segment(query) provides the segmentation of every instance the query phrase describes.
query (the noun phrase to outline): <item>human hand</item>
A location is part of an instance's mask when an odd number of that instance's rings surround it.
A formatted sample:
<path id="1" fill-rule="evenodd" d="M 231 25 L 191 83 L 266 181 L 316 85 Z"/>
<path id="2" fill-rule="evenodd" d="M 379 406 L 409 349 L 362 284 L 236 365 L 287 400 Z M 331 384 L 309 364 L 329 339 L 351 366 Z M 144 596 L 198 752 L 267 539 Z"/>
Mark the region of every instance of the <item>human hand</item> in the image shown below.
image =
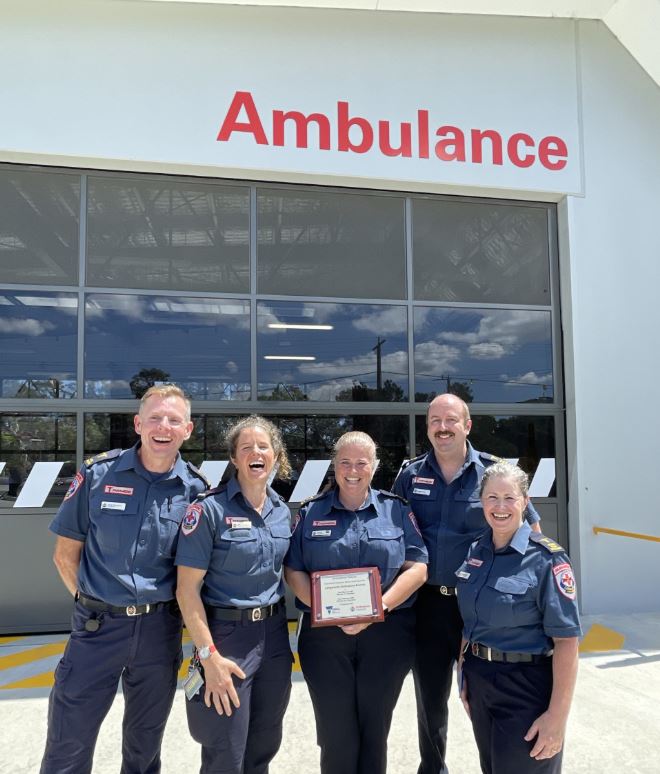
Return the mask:
<path id="1" fill-rule="evenodd" d="M 458 673 L 459 695 L 464 708 L 469 718 L 471 717 L 467 688 L 467 681 L 462 669 L 462 658 L 460 662 L 457 666 Z"/>
<path id="2" fill-rule="evenodd" d="M 532 741 L 536 736 L 536 740 L 529 755 L 537 760 L 547 759 L 552 757 L 562 750 L 565 731 L 565 719 L 560 718 L 548 711 L 546 711 L 534 721 L 524 738 L 527 741 Z"/>
<path id="3" fill-rule="evenodd" d="M 361 623 L 349 624 L 341 626 L 340 627 L 345 634 L 353 636 L 358 634 L 369 626 L 370 626 L 370 623 Z"/>
<path id="4" fill-rule="evenodd" d="M 240 707 L 240 701 L 233 680 L 233 674 L 240 679 L 245 679 L 245 673 L 233 660 L 223 657 L 216 651 L 203 663 L 205 682 L 205 704 L 209 708 L 213 705 L 219 715 L 232 716 L 232 705 L 236 708 Z"/>

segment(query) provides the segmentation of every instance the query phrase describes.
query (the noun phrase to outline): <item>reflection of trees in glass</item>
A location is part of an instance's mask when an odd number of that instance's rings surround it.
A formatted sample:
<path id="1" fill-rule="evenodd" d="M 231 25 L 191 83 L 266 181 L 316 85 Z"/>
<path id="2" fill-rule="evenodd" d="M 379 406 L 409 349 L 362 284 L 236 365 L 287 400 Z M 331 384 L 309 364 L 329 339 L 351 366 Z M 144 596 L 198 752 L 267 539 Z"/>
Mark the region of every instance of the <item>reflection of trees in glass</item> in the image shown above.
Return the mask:
<path id="1" fill-rule="evenodd" d="M 136 398 L 141 399 L 145 392 L 151 387 L 158 383 L 165 383 L 169 381 L 170 375 L 169 373 L 157 368 L 144 368 L 132 377 L 129 383 L 131 391 Z"/>
<path id="2" fill-rule="evenodd" d="M 456 395 L 467 403 L 473 402 L 474 398 L 471 382 L 452 381 L 449 377 L 446 377 L 447 385 L 447 389 L 440 389 L 436 392 L 415 392 L 415 401 L 430 403 L 433 399 L 439 395 L 447 392 Z"/>
<path id="3" fill-rule="evenodd" d="M 22 381 L 14 380 L 3 380 L 3 395 L 10 398 L 7 388 L 10 382 L 15 381 L 17 385 L 14 395 L 11 397 L 35 399 L 33 398 L 71 398 L 76 396 L 76 384 L 74 380 L 63 380 L 52 378 L 43 380 L 35 379 L 27 379 Z"/>
<path id="4" fill-rule="evenodd" d="M 377 401 L 400 402 L 405 400 L 405 393 L 401 386 L 391 380 L 387 379 L 383 384 L 382 388 L 377 388 L 369 387 L 366 383 L 362 382 L 357 383 L 350 387 L 339 392 L 336 397 L 336 401 L 358 401 L 362 402 L 373 401 Z"/>

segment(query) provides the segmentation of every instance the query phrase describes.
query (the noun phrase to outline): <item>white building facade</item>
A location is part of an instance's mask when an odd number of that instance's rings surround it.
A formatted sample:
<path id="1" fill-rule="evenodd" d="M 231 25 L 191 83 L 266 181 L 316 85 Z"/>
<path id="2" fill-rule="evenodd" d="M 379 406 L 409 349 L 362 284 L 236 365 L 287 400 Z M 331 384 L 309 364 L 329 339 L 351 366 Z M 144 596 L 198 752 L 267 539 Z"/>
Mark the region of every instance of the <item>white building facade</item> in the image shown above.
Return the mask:
<path id="1" fill-rule="evenodd" d="M 587 613 L 658 610 L 660 524 L 650 489 L 655 448 L 654 389 L 658 374 L 656 289 L 660 274 L 655 226 L 660 210 L 660 91 L 650 64 L 636 60 L 601 18 L 530 18 L 474 14 L 107 0 L 18 3 L 3 3 L 0 43 L 2 122 L 0 129 L 0 332 L 1 338 L 0 541 L 6 554 L 1 601 L 5 631 L 61 628 L 68 603 L 49 564 L 52 541 L 46 527 L 73 471 L 85 456 L 131 440 L 128 419 L 142 383 L 171 378 L 189 390 L 200 429 L 188 454 L 198 462 L 224 460 L 219 438 L 228 418 L 254 411 L 278 419 L 291 451 L 297 478 L 286 494 L 293 503 L 322 483 L 332 438 L 347 428 L 367 429 L 383 449 L 382 486 L 388 486 L 402 460 L 424 449 L 424 408 L 431 395 L 451 388 L 470 402 L 475 419 L 474 446 L 517 460 L 530 472 L 546 531 L 567 544 L 578 573 L 582 610 Z M 598 527 L 633 535 L 593 532 Z"/>

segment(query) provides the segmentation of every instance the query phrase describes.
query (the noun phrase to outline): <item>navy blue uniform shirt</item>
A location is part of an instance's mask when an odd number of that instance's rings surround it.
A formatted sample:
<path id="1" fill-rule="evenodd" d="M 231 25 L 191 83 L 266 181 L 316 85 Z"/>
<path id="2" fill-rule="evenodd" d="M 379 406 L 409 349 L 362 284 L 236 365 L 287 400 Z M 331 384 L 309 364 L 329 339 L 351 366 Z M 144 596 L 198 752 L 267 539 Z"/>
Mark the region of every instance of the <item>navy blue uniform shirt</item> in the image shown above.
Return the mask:
<path id="1" fill-rule="evenodd" d="M 479 496 L 479 491 L 485 468 L 497 461 L 492 455 L 477 451 L 468 442 L 466 461 L 452 483 L 446 484 L 432 449 L 426 454 L 407 462 L 394 483 L 393 491 L 408 501 L 417 520 L 429 553 L 428 584 L 455 586 L 455 572 L 463 560 L 470 545 L 487 527 Z M 530 502 L 526 514 L 528 521 L 535 522 L 541 520 Z"/>
<path id="2" fill-rule="evenodd" d="M 219 607 L 250 608 L 272 604 L 280 600 L 284 593 L 282 563 L 288 549 L 291 535 L 289 508 L 271 488 L 267 487 L 267 499 L 261 516 L 244 497 L 235 476 L 225 484 L 207 492 L 189 507 L 182 526 L 175 564 L 207 571 L 201 591 L 203 603 Z"/>
<path id="3" fill-rule="evenodd" d="M 322 570 L 377 566 L 380 573 L 382 590 L 386 589 L 395 579 L 404 561 L 427 562 L 428 556 L 421 534 L 410 509 L 404 501 L 391 493 L 370 488 L 368 500 L 356 511 L 351 511 L 340 502 L 338 489 L 334 488 L 311 500 L 301 508 L 294 529 L 290 550 L 284 562 L 288 568 L 309 573 Z M 397 607 L 409 607 L 414 600 L 415 594 Z M 297 608 L 306 611 L 310 609 L 296 599 Z"/>
<path id="4" fill-rule="evenodd" d="M 50 526 L 51 531 L 61 536 L 84 542 L 78 578 L 78 587 L 81 592 L 114 605 L 149 604 L 174 599 L 176 575 L 174 560 L 179 527 L 188 505 L 208 485 L 202 475 L 178 455 L 172 470 L 163 474 L 152 474 L 144 468 L 137 454 L 139 443 L 130 449 L 105 452 L 86 461 L 74 480 Z"/>
<path id="5" fill-rule="evenodd" d="M 459 607 L 464 623 L 463 636 L 471 642 L 478 642 L 503 651 L 538 654 L 547 653 L 553 646 L 552 637 L 569 638 L 581 635 L 576 595 L 575 581 L 569 561 L 563 549 L 552 540 L 532 531 L 528 523 L 523 522 L 507 546 L 499 550 L 494 550 L 490 529 L 471 546 L 466 559 L 456 573 L 456 582 Z"/>

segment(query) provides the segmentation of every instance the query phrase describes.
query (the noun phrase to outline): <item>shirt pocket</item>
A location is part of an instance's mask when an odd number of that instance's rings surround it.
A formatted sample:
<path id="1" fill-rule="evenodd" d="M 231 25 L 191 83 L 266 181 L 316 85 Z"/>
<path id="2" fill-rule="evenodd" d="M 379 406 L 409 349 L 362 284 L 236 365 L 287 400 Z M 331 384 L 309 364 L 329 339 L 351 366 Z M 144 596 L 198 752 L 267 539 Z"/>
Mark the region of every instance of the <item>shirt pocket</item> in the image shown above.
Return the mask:
<path id="1" fill-rule="evenodd" d="M 169 498 L 161 506 L 159 513 L 158 525 L 159 531 L 159 553 L 164 556 L 173 557 L 175 554 L 178 541 L 179 528 L 186 511 L 188 503 L 184 498 L 177 499 Z"/>
<path id="2" fill-rule="evenodd" d="M 518 625 L 528 619 L 530 612 L 536 609 L 536 605 L 533 591 L 535 584 L 531 578 L 522 576 L 504 576 L 487 581 L 491 602 L 488 606 L 488 622 L 498 626 L 513 626 Z"/>
<path id="3" fill-rule="evenodd" d="M 483 510 L 478 490 L 462 489 L 454 495 L 454 503 L 461 516 L 459 527 L 463 527 L 459 531 L 476 535 L 486 529 L 487 525 L 483 514 Z"/>
<path id="4" fill-rule="evenodd" d="M 405 548 L 404 533 L 402 528 L 394 525 L 384 525 L 376 523 L 366 525 L 367 543 L 363 551 L 363 563 L 367 566 L 373 565 L 378 566 L 382 573 L 387 568 L 398 570 L 405 560 Z M 387 580 L 383 577 L 383 582 Z"/>
<path id="5" fill-rule="evenodd" d="M 90 519 L 94 526 L 96 538 L 100 547 L 108 551 L 116 551 L 122 549 L 128 549 L 135 538 L 135 521 L 138 510 L 138 502 L 134 500 L 117 501 L 107 498 L 101 499 L 92 504 L 93 512 Z"/>
<path id="6" fill-rule="evenodd" d="M 278 573 L 282 566 L 283 561 L 289 547 L 291 536 L 291 528 L 287 520 L 268 525 L 273 541 L 274 568 Z"/>
<path id="7" fill-rule="evenodd" d="M 259 561 L 259 545 L 256 532 L 252 529 L 227 529 L 220 535 L 219 544 L 220 569 L 225 573 L 234 574 L 243 574 L 249 572 Z M 212 560 L 210 571 L 215 570 L 215 560 Z"/>

